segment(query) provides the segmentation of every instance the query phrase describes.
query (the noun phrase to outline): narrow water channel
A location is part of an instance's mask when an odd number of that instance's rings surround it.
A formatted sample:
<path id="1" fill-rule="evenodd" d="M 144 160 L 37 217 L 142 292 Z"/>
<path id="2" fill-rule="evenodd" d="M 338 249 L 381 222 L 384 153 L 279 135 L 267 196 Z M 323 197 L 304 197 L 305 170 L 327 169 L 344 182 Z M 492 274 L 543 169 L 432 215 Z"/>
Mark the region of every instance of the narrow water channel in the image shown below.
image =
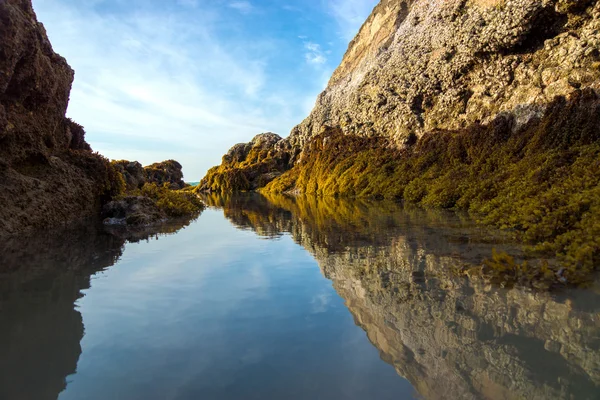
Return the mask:
<path id="1" fill-rule="evenodd" d="M 255 194 L 235 197 L 207 197 L 210 208 L 190 224 L 162 226 L 159 233 L 126 240 L 92 228 L 43 235 L 26 243 L 7 243 L 0 259 L 0 399 L 22 399 L 376 399 L 596 399 L 600 390 L 600 300 L 595 290 L 572 290 L 553 294 L 495 287 L 455 275 L 456 266 L 481 262 L 495 247 L 517 254 L 520 249 L 503 236 L 478 227 L 465 215 L 402 208 L 397 204 L 321 199 L 264 198 Z"/>

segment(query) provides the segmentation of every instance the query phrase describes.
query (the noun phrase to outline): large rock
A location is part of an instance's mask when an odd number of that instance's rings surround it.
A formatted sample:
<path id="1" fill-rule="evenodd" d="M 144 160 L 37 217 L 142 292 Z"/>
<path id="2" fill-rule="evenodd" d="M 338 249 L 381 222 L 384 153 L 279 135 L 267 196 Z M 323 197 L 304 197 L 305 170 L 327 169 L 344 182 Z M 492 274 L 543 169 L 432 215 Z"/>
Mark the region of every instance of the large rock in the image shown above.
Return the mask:
<path id="1" fill-rule="evenodd" d="M 120 189 L 118 180 L 107 159 L 92 153 L 84 138 L 85 133 L 82 127 L 65 117 L 74 72 L 63 58 L 54 52 L 42 24 L 38 22 L 29 0 L 2 0 L 0 4 L 0 205 L 0 236 L 71 222 L 98 213 L 102 202 Z"/>
<path id="2" fill-rule="evenodd" d="M 457 130 L 474 124 L 490 122 L 501 113 L 517 115 L 521 124 L 541 114 L 553 99 L 589 87 L 600 90 L 600 4 L 593 0 L 435 0 L 382 0 L 349 46 L 341 64 L 333 75 L 326 90 L 320 95 L 310 116 L 293 130 L 289 140 L 292 147 L 302 147 L 307 140 L 319 133 L 324 125 L 340 126 L 346 134 L 388 136 L 401 145 L 412 134 L 419 136 L 436 129 Z"/>

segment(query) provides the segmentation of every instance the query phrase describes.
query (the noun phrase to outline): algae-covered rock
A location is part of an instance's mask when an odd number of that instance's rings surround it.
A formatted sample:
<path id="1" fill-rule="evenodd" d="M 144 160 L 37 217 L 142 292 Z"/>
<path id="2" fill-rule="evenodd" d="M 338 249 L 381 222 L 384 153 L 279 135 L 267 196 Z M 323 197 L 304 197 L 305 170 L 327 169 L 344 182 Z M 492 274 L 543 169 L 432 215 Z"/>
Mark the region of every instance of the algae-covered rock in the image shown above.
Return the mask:
<path id="1" fill-rule="evenodd" d="M 338 128 L 346 135 L 381 138 L 380 147 L 401 148 L 414 143 L 417 138 L 441 130 L 458 130 L 491 123 L 500 116 L 514 116 L 513 129 L 519 129 L 532 120 L 543 116 L 556 97 L 568 96 L 585 89 L 600 90 L 600 3 L 594 0 L 457 0 L 441 1 L 419 0 L 381 0 L 354 39 L 309 116 L 291 132 L 289 137 L 278 142 L 269 149 L 272 153 L 284 152 L 289 163 L 284 169 L 289 168 L 299 160 L 309 141 L 328 127 Z M 230 167 L 211 170 L 209 177 L 227 169 L 230 177 L 222 176 L 212 180 L 218 188 L 221 180 L 240 180 L 243 189 L 253 188 L 257 182 L 247 183 Z M 240 145 L 236 152 L 247 148 Z"/>
<path id="2" fill-rule="evenodd" d="M 146 174 L 143 167 L 139 162 L 135 161 L 120 160 L 118 161 L 112 161 L 113 167 L 121 173 L 125 182 L 128 191 L 141 188 L 146 181 Z"/>
<path id="3" fill-rule="evenodd" d="M 563 278 L 572 283 L 587 280 L 600 263 L 600 203 L 599 180 L 600 6 L 598 0 L 381 0 L 361 28 L 310 115 L 270 150 L 284 149 L 288 161 L 287 170 L 261 190 L 268 192 L 299 192 L 336 196 L 392 198 L 417 203 L 426 207 L 466 209 L 480 216 L 480 221 L 513 231 L 539 255 L 559 258 L 567 272 Z M 499 275 L 511 275 L 517 281 L 539 275 L 552 277 L 547 267 L 536 271 L 522 265 L 491 264 Z M 245 174 L 235 167 L 223 171 L 244 183 Z M 219 186 L 234 191 L 236 186 Z"/>
<path id="4" fill-rule="evenodd" d="M 222 164 L 211 169 L 198 186 L 197 191 L 222 192 L 252 190 L 263 187 L 288 169 L 290 154 L 280 145 L 283 141 L 279 135 L 272 133 L 265 133 L 255 136 L 251 142 L 238 144 L 232 147 L 222 159 Z"/>
<path id="5" fill-rule="evenodd" d="M 168 160 L 158 163 L 157 163 L 144 167 L 144 170 L 146 182 L 155 183 L 158 185 L 169 184 L 172 189 L 181 189 L 186 186 L 183 178 L 182 165 L 178 162 L 174 160 Z"/>
<path id="6" fill-rule="evenodd" d="M 199 199 L 198 195 L 189 190 L 172 190 L 167 183 L 160 186 L 154 183 L 145 183 L 141 188 L 128 192 L 126 196 L 121 196 L 103 206 L 102 215 L 105 225 L 119 225 L 142 226 L 153 225 L 171 218 L 196 218 L 205 207 L 203 202 Z"/>

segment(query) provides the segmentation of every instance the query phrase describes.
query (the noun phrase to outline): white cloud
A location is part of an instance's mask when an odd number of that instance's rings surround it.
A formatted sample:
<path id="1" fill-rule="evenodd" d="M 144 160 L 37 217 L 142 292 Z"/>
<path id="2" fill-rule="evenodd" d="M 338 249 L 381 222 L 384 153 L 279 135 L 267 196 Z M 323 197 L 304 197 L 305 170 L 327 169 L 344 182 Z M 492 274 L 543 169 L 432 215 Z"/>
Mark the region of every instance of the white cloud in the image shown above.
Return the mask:
<path id="1" fill-rule="evenodd" d="M 349 41 L 354 38 L 362 25 L 369 15 L 379 0 L 329 0 L 327 3 L 331 14 L 335 17 L 340 27 L 342 38 Z"/>
<path id="2" fill-rule="evenodd" d="M 305 42 L 304 47 L 306 51 L 305 56 L 306 61 L 310 64 L 317 65 L 322 65 L 326 63 L 327 59 L 319 44 L 311 42 Z"/>
<path id="3" fill-rule="evenodd" d="M 247 14 L 253 11 L 255 9 L 254 8 L 250 2 L 246 1 L 235 1 L 230 3 L 229 2 L 229 7 L 237 10 L 242 13 Z"/>

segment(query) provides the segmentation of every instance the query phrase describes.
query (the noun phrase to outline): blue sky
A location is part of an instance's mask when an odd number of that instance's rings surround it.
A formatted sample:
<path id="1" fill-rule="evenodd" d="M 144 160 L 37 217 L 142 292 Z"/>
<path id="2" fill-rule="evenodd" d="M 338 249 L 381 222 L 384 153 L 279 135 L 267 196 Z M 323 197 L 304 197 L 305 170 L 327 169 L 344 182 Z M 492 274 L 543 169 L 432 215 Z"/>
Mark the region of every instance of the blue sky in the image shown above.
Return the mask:
<path id="1" fill-rule="evenodd" d="M 32 0 L 39 20 L 44 23 L 55 50 L 66 58 L 76 72 L 68 115 L 86 128 L 88 140 L 94 149 L 112 159 L 137 160 L 145 164 L 172 158 L 184 164 L 185 180 L 199 180 L 209 167 L 220 163 L 221 156 L 235 143 L 248 141 L 257 133 L 272 131 L 284 136 L 310 112 L 319 92 L 323 90 L 331 74 L 340 61 L 350 41 L 378 0 Z"/>

